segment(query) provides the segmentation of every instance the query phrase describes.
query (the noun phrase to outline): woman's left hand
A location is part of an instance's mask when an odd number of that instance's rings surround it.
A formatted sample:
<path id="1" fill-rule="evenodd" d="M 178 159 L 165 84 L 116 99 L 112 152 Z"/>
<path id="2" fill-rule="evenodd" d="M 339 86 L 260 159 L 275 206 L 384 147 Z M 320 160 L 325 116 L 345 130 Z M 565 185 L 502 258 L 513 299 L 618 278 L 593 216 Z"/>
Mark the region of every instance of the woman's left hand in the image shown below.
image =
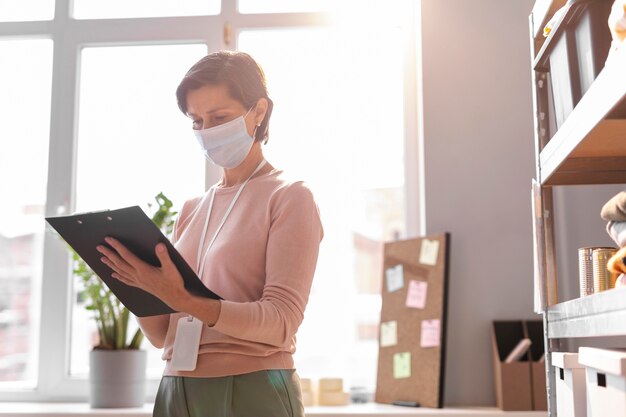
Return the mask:
<path id="1" fill-rule="evenodd" d="M 139 288 L 156 296 L 176 311 L 181 311 L 190 295 L 184 287 L 182 276 L 170 258 L 165 244 L 159 243 L 155 248 L 156 255 L 160 262 L 160 267 L 153 266 L 140 259 L 120 242 L 112 237 L 106 237 L 105 242 L 112 248 L 100 245 L 95 248 L 104 255 L 100 260 L 114 271 L 111 276 L 128 285 Z"/>

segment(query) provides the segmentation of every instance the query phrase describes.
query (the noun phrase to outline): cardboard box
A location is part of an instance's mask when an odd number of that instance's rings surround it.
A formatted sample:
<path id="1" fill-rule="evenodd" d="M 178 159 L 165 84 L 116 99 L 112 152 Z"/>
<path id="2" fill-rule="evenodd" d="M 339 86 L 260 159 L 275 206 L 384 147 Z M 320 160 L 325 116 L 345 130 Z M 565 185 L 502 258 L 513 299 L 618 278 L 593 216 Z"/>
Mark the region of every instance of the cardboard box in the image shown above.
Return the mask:
<path id="1" fill-rule="evenodd" d="M 532 342 L 530 349 L 531 370 L 532 384 L 533 410 L 542 411 L 547 411 L 547 385 L 546 364 L 543 359 L 545 354 L 543 330 L 543 320 L 524 321 L 526 335 Z"/>
<path id="2" fill-rule="evenodd" d="M 626 416 L 626 349 L 616 349 L 612 350 L 595 348 L 580 347 L 578 362 L 586 368 L 586 383 L 588 407 L 588 417 Z"/>
<path id="3" fill-rule="evenodd" d="M 556 379 L 556 392 L 557 410 L 559 417 L 587 417 L 587 411 L 586 389 L 585 368 L 578 361 L 578 353 L 555 352 L 551 354 L 552 356 L 552 364 L 555 369 Z"/>
<path id="4" fill-rule="evenodd" d="M 504 362 L 507 356 L 526 335 L 522 321 L 494 321 L 492 329 L 492 342 L 494 362 L 494 374 L 497 406 L 505 411 L 521 411 L 533 409 L 531 382 L 531 367 L 528 353 L 520 361 L 509 363 Z"/>
<path id="5" fill-rule="evenodd" d="M 540 411 L 547 411 L 547 389 L 546 366 L 545 362 L 531 361 L 532 388 L 533 410 Z"/>

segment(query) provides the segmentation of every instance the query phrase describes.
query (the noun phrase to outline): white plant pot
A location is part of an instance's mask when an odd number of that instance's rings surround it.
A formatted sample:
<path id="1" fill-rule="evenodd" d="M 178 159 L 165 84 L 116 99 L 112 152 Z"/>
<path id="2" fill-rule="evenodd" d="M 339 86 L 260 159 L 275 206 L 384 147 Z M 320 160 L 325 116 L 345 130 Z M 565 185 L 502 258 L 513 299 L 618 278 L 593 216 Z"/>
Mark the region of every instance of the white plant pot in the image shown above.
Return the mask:
<path id="1" fill-rule="evenodd" d="M 123 408 L 143 406 L 145 399 L 145 389 L 147 354 L 146 350 L 103 350 L 95 349 L 90 352 L 90 404 L 92 408 Z"/>

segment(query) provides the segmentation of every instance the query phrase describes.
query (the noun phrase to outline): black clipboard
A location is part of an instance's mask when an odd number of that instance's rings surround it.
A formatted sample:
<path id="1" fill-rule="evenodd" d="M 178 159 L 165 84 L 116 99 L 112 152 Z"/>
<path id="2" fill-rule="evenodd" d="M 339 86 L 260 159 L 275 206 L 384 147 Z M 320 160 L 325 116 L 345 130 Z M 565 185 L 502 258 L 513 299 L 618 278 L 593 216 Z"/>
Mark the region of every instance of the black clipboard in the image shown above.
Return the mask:
<path id="1" fill-rule="evenodd" d="M 102 254 L 96 250 L 96 245 L 106 245 L 103 239 L 107 236 L 114 237 L 145 262 L 155 266 L 161 265 L 155 253 L 155 246 L 159 243 L 164 243 L 167 247 L 170 256 L 183 278 L 185 287 L 191 294 L 214 299 L 222 298 L 207 288 L 177 250 L 138 205 L 126 208 L 58 217 L 49 217 L 45 219 L 94 271 L 126 307 L 138 317 L 143 317 L 174 313 L 175 311 L 155 296 L 141 289 L 127 285 L 116 279 L 111 277 L 112 270 L 101 261 Z"/>

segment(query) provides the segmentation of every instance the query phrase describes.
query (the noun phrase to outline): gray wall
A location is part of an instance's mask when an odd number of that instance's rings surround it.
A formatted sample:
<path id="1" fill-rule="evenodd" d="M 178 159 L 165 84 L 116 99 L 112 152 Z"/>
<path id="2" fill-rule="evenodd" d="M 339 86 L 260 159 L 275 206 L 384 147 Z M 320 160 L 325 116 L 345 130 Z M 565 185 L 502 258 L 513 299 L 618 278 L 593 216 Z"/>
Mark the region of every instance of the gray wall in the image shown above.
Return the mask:
<path id="1" fill-rule="evenodd" d="M 423 121 L 424 139 L 425 218 L 427 233 L 451 232 L 451 256 L 447 361 L 445 401 L 447 405 L 495 405 L 490 328 L 491 320 L 524 318 L 541 319 L 533 311 L 533 275 L 530 185 L 535 172 L 528 31 L 528 18 L 534 0 L 422 0 Z M 555 188 L 556 230 L 560 293 L 562 301 L 578 295 L 577 247 L 611 244 L 599 214 L 602 204 L 625 186 L 584 186 Z M 571 346 L 614 344 L 616 340 L 579 339 Z"/>
<path id="2" fill-rule="evenodd" d="M 447 361 L 445 401 L 447 405 L 495 405 L 493 382 L 490 324 L 493 319 L 538 318 L 532 311 L 532 239 L 530 185 L 534 172 L 534 154 L 528 32 L 528 18 L 533 0 L 422 0 L 423 108 L 426 233 L 451 232 L 451 256 Z"/>

